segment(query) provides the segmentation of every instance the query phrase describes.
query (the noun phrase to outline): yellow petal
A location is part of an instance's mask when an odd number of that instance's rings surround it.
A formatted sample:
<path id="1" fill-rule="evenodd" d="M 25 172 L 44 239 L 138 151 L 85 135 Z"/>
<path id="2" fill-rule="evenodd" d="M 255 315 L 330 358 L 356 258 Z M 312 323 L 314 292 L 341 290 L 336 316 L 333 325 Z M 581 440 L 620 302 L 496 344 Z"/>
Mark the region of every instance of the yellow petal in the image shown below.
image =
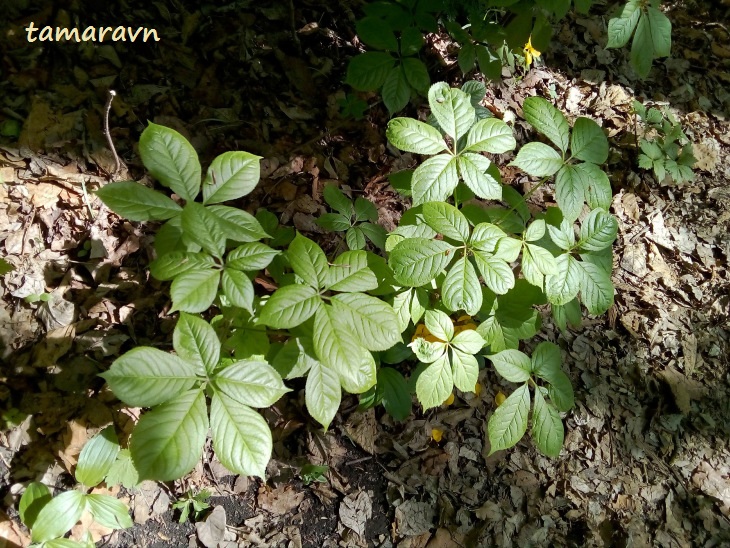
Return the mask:
<path id="1" fill-rule="evenodd" d="M 495 402 L 498 408 L 506 399 L 506 395 L 500 391 L 496 394 L 495 398 Z"/>
<path id="2" fill-rule="evenodd" d="M 447 399 L 442 403 L 442 405 L 447 406 L 449 406 L 453 404 L 454 400 L 454 395 L 452 392 Z"/>
<path id="3" fill-rule="evenodd" d="M 433 440 L 437 443 L 439 443 L 442 439 L 443 435 L 443 431 L 439 429 L 434 428 L 431 432 L 431 436 Z"/>

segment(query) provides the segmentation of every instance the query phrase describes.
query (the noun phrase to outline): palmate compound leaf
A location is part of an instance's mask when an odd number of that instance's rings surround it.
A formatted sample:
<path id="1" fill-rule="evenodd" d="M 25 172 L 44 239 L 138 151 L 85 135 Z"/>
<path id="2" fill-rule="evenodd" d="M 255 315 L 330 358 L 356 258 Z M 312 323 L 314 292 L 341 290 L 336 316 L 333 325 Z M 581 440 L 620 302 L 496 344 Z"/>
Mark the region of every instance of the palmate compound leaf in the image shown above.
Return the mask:
<path id="1" fill-rule="evenodd" d="M 313 330 L 313 346 L 318 359 L 326 366 L 337 372 L 342 386 L 348 392 L 357 394 L 365 392 L 376 383 L 376 366 L 371 353 L 356 342 L 353 338 L 351 329 L 343 324 L 341 316 L 328 305 L 324 305 L 319 307 L 315 315 Z"/>
<path id="2" fill-rule="evenodd" d="M 513 392 L 494 412 L 488 422 L 488 434 L 491 446 L 489 455 L 499 450 L 506 449 L 512 447 L 523 437 L 527 428 L 530 405 L 530 394 L 527 382 Z"/>
<path id="3" fill-rule="evenodd" d="M 179 133 L 173 129 L 152 123 L 149 124 L 140 137 L 139 150 L 144 166 L 163 186 L 170 188 L 178 195 L 188 202 L 193 201 L 199 191 L 201 183 L 201 168 L 196 151 L 188 141 Z"/>
<path id="4" fill-rule="evenodd" d="M 465 216 L 456 207 L 444 202 L 430 202 L 423 205 L 423 215 L 427 224 L 437 232 L 442 234 L 447 237 L 460 242 L 466 242 L 469 237 L 469 224 Z"/>
<path id="5" fill-rule="evenodd" d="M 116 396 L 126 404 L 135 407 L 151 407 L 176 398 L 195 384 L 197 377 L 194 365 L 178 357 L 150 347 L 138 347 L 129 351 L 114 361 L 111 367 L 107 372 L 100 374 L 107 382 Z"/>
<path id="6" fill-rule="evenodd" d="M 209 167 L 203 185 L 203 203 L 207 205 L 233 200 L 244 196 L 250 193 L 258 183 L 260 175 L 260 168 L 259 161 L 262 157 L 241 151 L 230 151 L 217 156 Z"/>
<path id="7" fill-rule="evenodd" d="M 454 386 L 452 369 L 448 359 L 448 355 L 445 353 L 426 367 L 417 378 L 416 385 L 416 392 L 418 399 L 424 410 L 439 406 L 447 399 L 452 392 Z"/>
<path id="8" fill-rule="evenodd" d="M 327 430 L 339 408 L 341 401 L 341 389 L 339 376 L 335 370 L 326 366 L 317 360 L 314 360 L 308 374 L 305 389 L 305 401 L 307 409 L 311 416 L 321 424 Z"/>
<path id="9" fill-rule="evenodd" d="M 537 142 L 530 142 L 521 148 L 516 157 L 510 164 L 518 167 L 528 174 L 537 177 L 546 177 L 554 175 L 560 169 L 564 162 L 559 153 L 553 148 L 543 143 Z"/>
<path id="10" fill-rule="evenodd" d="M 505 379 L 511 382 L 518 383 L 526 382 L 530 378 L 531 368 L 531 363 L 530 358 L 519 350 L 507 349 L 488 357 L 493 364 L 497 372 Z"/>
<path id="11" fill-rule="evenodd" d="M 400 150 L 420 154 L 431 155 L 440 153 L 448 150 L 441 134 L 432 126 L 423 122 L 410 118 L 401 117 L 390 120 L 387 127 L 386 136 L 389 142 Z"/>
<path id="12" fill-rule="evenodd" d="M 567 152 L 569 143 L 570 127 L 567 120 L 564 115 L 549 102 L 545 99 L 541 97 L 528 97 L 523 104 L 523 110 L 525 119 L 538 131 L 544 135 L 561 150 L 564 154 Z M 529 174 L 540 176 L 526 170 Z"/>
<path id="13" fill-rule="evenodd" d="M 558 411 L 555 406 L 545 400 L 539 388 L 535 392 L 535 397 L 532 419 L 532 436 L 539 450 L 548 457 L 558 457 L 562 448 L 564 439 L 564 427 Z"/>
<path id="14" fill-rule="evenodd" d="M 312 240 L 297 233 L 287 250 L 287 256 L 294 272 L 306 283 L 314 288 L 322 288 L 328 281 L 329 276 L 327 259 L 322 249 Z"/>
<path id="15" fill-rule="evenodd" d="M 31 538 L 33 542 L 39 543 L 63 536 L 72 528 L 81 517 L 86 507 L 86 496 L 80 491 L 74 489 L 57 495 L 40 510 L 31 533 Z"/>
<path id="16" fill-rule="evenodd" d="M 84 446 L 80 453 L 77 466 L 74 475 L 78 481 L 88 487 L 93 487 L 102 482 L 115 460 L 120 449 L 117 437 L 113 426 L 109 426 L 101 431 L 88 442 Z"/>
<path id="17" fill-rule="evenodd" d="M 182 208 L 171 199 L 161 193 L 148 188 L 141 184 L 133 181 L 122 181 L 109 183 L 97 190 L 95 194 L 101 199 L 103 203 L 118 215 L 126 219 L 135 221 L 165 220 L 180 214 Z"/>
<path id="18" fill-rule="evenodd" d="M 570 146 L 573 157 L 588 162 L 599 165 L 605 163 L 608 157 L 609 145 L 606 136 L 600 126 L 594 121 L 585 117 L 579 117 L 575 121 L 570 141 Z"/>
<path id="19" fill-rule="evenodd" d="M 348 331 L 354 341 L 368 350 L 377 351 L 385 351 L 401 340 L 399 333 L 397 317 L 392 307 L 380 299 L 376 297 L 359 293 L 343 293 L 331 297 L 331 307 L 340 325 L 339 330 Z"/>
<path id="20" fill-rule="evenodd" d="M 475 152 L 489 152 L 495 154 L 500 154 L 505 153 L 514 149 L 516 144 L 512 131 L 508 125 L 504 122 L 495 118 L 488 118 L 477 122 L 468 132 L 466 145 L 462 152 L 472 151 Z"/>
<path id="21" fill-rule="evenodd" d="M 229 365 L 216 374 L 213 381 L 219 392 L 224 394 L 241 405 L 260 408 L 268 407 L 277 401 L 282 395 L 290 390 L 283 383 L 281 378 L 274 368 L 265 361 L 253 360 L 242 360 Z"/>
<path id="22" fill-rule="evenodd" d="M 208 420 L 205 395 L 202 389 L 193 389 L 145 413 L 135 427 L 131 437 L 130 449 L 133 460 L 138 471 L 140 480 L 149 479 L 160 481 L 171 481 L 179 478 L 191 471 L 200 458 L 208 429 Z"/>
<path id="23" fill-rule="evenodd" d="M 502 186 L 488 171 L 491 165 L 491 160 L 479 154 L 466 152 L 459 155 L 457 159 L 458 170 L 466 186 L 480 198 L 488 200 L 502 200 Z"/>
<path id="24" fill-rule="evenodd" d="M 415 169 L 411 180 L 413 204 L 415 206 L 428 202 L 444 201 L 451 195 L 458 184 L 457 158 L 447 154 L 439 154 L 428 159 Z"/>
<path id="25" fill-rule="evenodd" d="M 390 253 L 389 262 L 397 281 L 404 285 L 416 287 L 429 283 L 450 263 L 453 258 L 454 247 L 450 244 L 441 240 L 437 240 L 422 238 L 409 238 L 399 243 Z"/>
<path id="26" fill-rule="evenodd" d="M 440 82 L 432 85 L 428 93 L 428 98 L 433 114 L 441 128 L 450 136 L 457 141 L 464 135 L 474 123 L 475 115 L 475 110 L 471 103 L 469 95 L 458 89 L 451 88 L 446 82 Z"/>
<path id="27" fill-rule="evenodd" d="M 273 444 L 270 428 L 267 423 L 259 413 L 222 393 L 216 391 L 211 402 L 211 426 L 214 448 L 216 456 L 225 467 L 234 473 L 250 476 L 257 476 L 265 480 L 266 467 L 271 457 Z"/>
<path id="28" fill-rule="evenodd" d="M 564 305 L 573 300 L 580 289 L 580 282 L 582 274 L 581 267 L 578 261 L 568 253 L 559 255 L 556 261 L 557 269 L 556 273 L 546 276 L 545 281 L 545 293 L 550 303 L 557 305 Z"/>
<path id="29" fill-rule="evenodd" d="M 221 345 L 214 329 L 210 324 L 199 317 L 184 313 L 181 313 L 173 334 L 173 347 L 179 357 L 195 366 L 196 372 L 200 375 L 213 372 L 220 359 L 220 349 Z"/>
<path id="30" fill-rule="evenodd" d="M 300 325 L 313 316 L 322 304 L 322 300 L 316 290 L 310 286 L 294 284 L 279 288 L 267 301 L 260 314 L 259 322 L 277 329 L 288 329 Z"/>
<path id="31" fill-rule="evenodd" d="M 441 294 L 444 305 L 451 311 L 463 310 L 470 315 L 476 315 L 481 307 L 483 300 L 482 289 L 476 272 L 468 257 L 464 256 L 455 262 L 448 272 L 441 286 Z"/>
<path id="32" fill-rule="evenodd" d="M 133 526 L 133 522 L 129 514 L 129 508 L 124 502 L 111 495 L 97 494 L 91 494 L 86 495 L 87 508 L 95 521 L 104 526 L 113 529 L 119 529 L 128 528 Z"/>

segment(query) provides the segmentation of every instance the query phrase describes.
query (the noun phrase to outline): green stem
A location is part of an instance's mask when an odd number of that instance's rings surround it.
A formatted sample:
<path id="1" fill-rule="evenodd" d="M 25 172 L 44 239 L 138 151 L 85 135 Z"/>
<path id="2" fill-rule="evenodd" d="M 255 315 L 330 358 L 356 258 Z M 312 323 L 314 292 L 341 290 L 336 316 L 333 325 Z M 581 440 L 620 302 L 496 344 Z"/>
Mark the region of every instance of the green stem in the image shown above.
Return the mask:
<path id="1" fill-rule="evenodd" d="M 544 177 L 541 181 L 526 193 L 522 198 L 523 202 L 526 202 L 529 197 L 547 181 L 549 177 Z M 499 225 L 502 222 L 506 219 L 509 214 L 515 211 L 517 206 L 515 205 L 510 208 L 495 224 Z"/>

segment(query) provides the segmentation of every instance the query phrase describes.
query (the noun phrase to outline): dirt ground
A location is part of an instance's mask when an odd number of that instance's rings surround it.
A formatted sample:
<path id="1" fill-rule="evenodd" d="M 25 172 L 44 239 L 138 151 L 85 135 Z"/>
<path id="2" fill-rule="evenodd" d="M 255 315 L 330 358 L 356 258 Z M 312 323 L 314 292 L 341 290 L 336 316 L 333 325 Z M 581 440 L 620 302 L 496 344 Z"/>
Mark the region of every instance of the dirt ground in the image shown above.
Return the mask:
<path id="1" fill-rule="evenodd" d="M 727 546 L 730 542 L 730 43 L 730 8 L 721 2 L 690 1 L 665 3 L 673 25 L 672 58 L 657 61 L 645 82 L 632 79 L 626 50 L 605 50 L 607 18 L 616 5 L 598 1 L 588 16 L 569 16 L 558 26 L 552 47 L 531 70 L 488 85 L 487 100 L 497 112 L 514 114 L 518 143 L 530 139 L 529 126 L 520 118 L 523 98 L 538 94 L 553 99 L 568 117 L 590 116 L 607 131 L 612 148 L 607 168 L 614 192 L 612 208 L 621 228 L 614 249 L 615 306 L 604 317 L 585 317 L 584 326 L 562 335 L 546 312 L 541 333 L 526 349 L 546 339 L 559 344 L 576 392 L 576 408 L 566 415 L 566 445 L 557 460 L 541 456 L 529 440 L 491 456 L 485 429 L 498 390 L 511 391 L 489 368 L 480 371 L 480 394 L 458 394 L 453 404 L 424 413 L 417 405 L 408 421 L 398 423 L 378 409 L 359 413 L 357 398 L 348 395 L 327 434 L 304 411 L 303 382 L 264 415 L 273 429 L 274 451 L 266 481 L 229 475 L 207 446 L 204 461 L 185 479 L 164 485 L 146 482 L 133 490 L 101 488 L 129 502 L 136 526 L 113 533 L 94 525 L 91 530 L 104 546 L 463 547 L 492 546 Z M 16 268 L 0 280 L 0 499 L 0 546 L 28 545 L 28 534 L 18 520 L 17 504 L 22 487 L 33 480 L 68 489 L 81 446 L 102 426 L 113 421 L 126 434 L 135 422 L 95 376 L 135 344 L 169 349 L 173 325 L 165 285 L 148 276 L 155 225 L 120 220 L 89 193 L 109 180 L 115 163 L 102 130 L 108 88 L 118 92 L 110 111 L 111 134 L 122 162 L 121 178 L 152 182 L 144 171 L 135 146 L 147 120 L 175 128 L 192 141 L 204 165 L 222 151 L 244 150 L 263 156 L 261 185 L 239 205 L 254 213 L 261 206 L 328 247 L 338 243 L 313 221 L 326 210 L 321 190 L 328 181 L 378 204 L 381 225 L 391 229 L 408 205 L 388 184 L 387 174 L 416 164 L 418 158 L 389 148 L 383 132 L 389 116 L 376 95 L 365 96 L 371 106 L 361 121 L 338 117 L 346 63 L 360 48 L 353 29 L 361 3 L 303 0 L 275 3 L 236 1 L 229 4 L 182 2 L 25 2 L 12 3 L 0 18 L 0 128 L 0 255 Z M 670 105 L 695 146 L 696 180 L 682 185 L 660 182 L 638 167 L 632 99 Z M 31 21 L 40 26 L 130 25 L 157 28 L 160 42 L 99 44 L 27 43 L 23 29 Z M 463 82 L 456 60 L 457 47 L 444 36 L 430 36 L 424 56 L 434 81 Z M 181 524 L 169 505 L 186 492 L 210 489 L 212 511 Z M 326 481 L 304 485 L 299 470 L 307 463 L 328 465 Z M 535 184 L 523 174 L 503 168 L 503 179 L 523 192 Z M 540 190 L 529 199 L 539 210 L 554 201 L 551 192 Z M 425 105 L 410 106 L 406 115 L 426 115 Z M 440 443 L 430 437 L 434 427 L 445 432 Z"/>

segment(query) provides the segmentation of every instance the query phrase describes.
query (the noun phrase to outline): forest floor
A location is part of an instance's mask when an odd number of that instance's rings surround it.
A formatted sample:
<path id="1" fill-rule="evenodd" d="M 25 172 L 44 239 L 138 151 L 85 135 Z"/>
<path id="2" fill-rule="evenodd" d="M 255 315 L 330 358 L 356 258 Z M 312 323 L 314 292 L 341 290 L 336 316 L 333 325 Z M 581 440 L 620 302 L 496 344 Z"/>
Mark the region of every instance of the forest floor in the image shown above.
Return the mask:
<path id="1" fill-rule="evenodd" d="M 566 443 L 558 459 L 541 457 L 530 440 L 490 456 L 485 426 L 502 384 L 489 368 L 480 371 L 481 394 L 458 394 L 453 404 L 396 422 L 379 409 L 357 412 L 357 398 L 347 397 L 327 434 L 304 411 L 302 384 L 264 414 L 274 432 L 274 452 L 266 481 L 229 475 L 207 447 L 204 461 L 186 478 L 168 485 L 145 482 L 134 490 L 99 488 L 129 502 L 136 526 L 115 533 L 91 526 L 105 546 L 397 546 L 405 548 L 465 546 L 717 546 L 730 544 L 730 14 L 721 2 L 669 3 L 673 29 L 672 57 L 655 62 L 649 79 L 632 79 L 627 50 L 604 50 L 609 7 L 599 1 L 589 16 L 568 16 L 556 29 L 552 50 L 540 58 L 541 64 L 488 85 L 487 101 L 498 113 L 513 113 L 518 144 L 531 136 L 520 107 L 525 97 L 538 94 L 553 100 L 568 117 L 591 116 L 606 130 L 612 147 L 607 169 L 614 191 L 612 209 L 621 227 L 614 248 L 615 305 L 606 316 L 585 318 L 583 327 L 561 334 L 546 313 L 540 338 L 558 343 L 576 391 L 576 407 L 565 417 Z M 391 230 L 408 204 L 388 184 L 387 174 L 416 164 L 417 158 L 388 147 L 384 132 L 389 115 L 373 93 L 363 120 L 345 120 L 338 115 L 347 60 L 358 51 L 353 22 L 360 5 L 309 0 L 272 3 L 245 1 L 168 11 L 165 3 L 133 0 L 122 3 L 25 2 L 0 27 L 0 122 L 7 133 L 0 141 L 0 253 L 15 269 L 0 279 L 0 500 L 0 546 L 27 546 L 29 535 L 18 519 L 18 495 L 30 480 L 68 489 L 81 446 L 103 426 L 113 422 L 127 435 L 134 421 L 95 376 L 135 344 L 170 348 L 172 326 L 166 286 L 148 276 L 156 225 L 122 221 L 90 194 L 88 207 L 83 195 L 108 182 L 115 163 L 102 132 L 107 89 L 117 90 L 110 117 L 113 138 L 123 163 L 121 177 L 151 183 L 135 148 L 147 120 L 172 127 L 191 139 L 204 165 L 222 151 L 245 150 L 262 156 L 262 183 L 238 205 L 252 212 L 264 206 L 286 223 L 329 246 L 336 240 L 313 222 L 326 209 L 321 190 L 328 183 L 377 203 L 382 225 Z M 662 183 L 638 166 L 632 99 L 670 105 L 693 143 L 698 162 L 693 183 Z M 95 44 L 27 43 L 24 26 L 74 26 L 77 17 L 80 26 L 105 24 L 156 27 L 160 42 Z M 431 36 L 424 54 L 433 79 L 458 84 L 464 79 L 455 61 L 456 47 L 443 36 Z M 207 488 L 213 511 L 180 524 L 170 502 Z M 304 485 L 299 470 L 308 463 L 328 465 L 325 481 Z M 536 184 L 520 172 L 504 168 L 503 180 L 524 192 Z M 532 193 L 530 206 L 542 209 L 554 199 L 548 190 Z M 410 105 L 406 115 L 425 116 L 427 109 Z M 430 437 L 434 427 L 445 432 L 440 443 Z"/>

